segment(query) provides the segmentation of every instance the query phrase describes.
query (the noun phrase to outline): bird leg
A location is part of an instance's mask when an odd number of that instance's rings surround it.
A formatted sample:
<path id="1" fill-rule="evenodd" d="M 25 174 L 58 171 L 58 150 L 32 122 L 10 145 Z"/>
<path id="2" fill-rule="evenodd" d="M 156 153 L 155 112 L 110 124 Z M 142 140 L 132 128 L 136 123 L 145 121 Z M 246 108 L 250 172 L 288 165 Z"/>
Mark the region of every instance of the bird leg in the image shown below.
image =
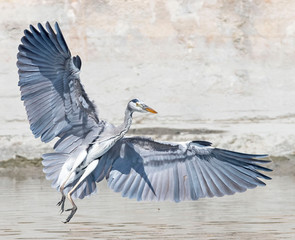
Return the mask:
<path id="1" fill-rule="evenodd" d="M 66 197 L 63 191 L 64 189 L 63 185 L 60 189 L 61 195 L 62 193 L 62 197 L 61 200 L 57 203 L 58 204 L 56 205 L 61 207 L 60 215 L 61 214 L 64 212 L 64 206 Z"/>
<path id="2" fill-rule="evenodd" d="M 72 174 L 84 160 L 87 154 L 88 153 L 84 150 L 82 150 L 78 155 L 76 160 L 70 172 L 65 181 L 64 181 L 60 187 L 60 191 L 62 195 L 62 196 L 61 200 L 57 203 L 57 206 L 61 206 L 61 213 L 65 212 L 64 211 L 64 206 L 66 197 L 63 191 L 64 191 L 64 188 L 67 182 L 71 176 Z"/>
<path id="3" fill-rule="evenodd" d="M 71 196 L 73 193 L 84 179 L 95 169 L 98 164 L 99 160 L 94 160 L 86 167 L 85 171 L 79 180 L 76 184 L 70 191 L 67 195 L 67 197 L 72 205 L 73 207 L 70 209 L 65 210 L 67 211 L 71 211 L 70 215 L 68 217 L 64 223 L 68 223 L 77 211 L 77 207 L 73 200 Z"/>
<path id="4" fill-rule="evenodd" d="M 67 178 L 61 186 L 60 189 L 60 193 L 61 191 L 62 196 L 61 200 L 57 203 L 57 206 L 61 206 L 61 210 L 60 213 L 61 215 L 64 211 L 64 206 L 66 197 L 63 191 L 64 191 L 65 184 L 66 184 L 71 175 L 75 170 L 76 169 L 72 169 L 70 173 Z"/>
<path id="5" fill-rule="evenodd" d="M 77 207 L 74 202 L 72 198 L 71 199 L 71 194 L 73 193 L 69 192 L 68 194 L 68 198 L 70 201 L 73 207 L 69 209 L 65 210 L 67 211 L 71 211 L 70 215 L 69 215 L 64 223 L 68 223 L 74 215 L 76 213 L 77 209 Z"/>

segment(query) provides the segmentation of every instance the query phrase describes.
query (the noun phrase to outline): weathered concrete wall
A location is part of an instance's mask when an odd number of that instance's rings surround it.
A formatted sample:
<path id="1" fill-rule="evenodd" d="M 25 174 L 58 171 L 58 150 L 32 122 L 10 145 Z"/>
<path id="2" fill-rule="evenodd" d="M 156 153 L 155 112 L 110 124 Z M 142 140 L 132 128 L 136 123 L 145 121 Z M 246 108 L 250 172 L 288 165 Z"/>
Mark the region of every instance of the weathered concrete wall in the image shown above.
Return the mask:
<path id="1" fill-rule="evenodd" d="M 126 1 L 76 1 L 30 0 L 28 1 L 0 1 L 0 77 L 1 84 L 0 95 L 2 103 L 0 107 L 0 140 L 3 158 L 17 153 L 24 154 L 29 149 L 32 155 L 38 154 L 48 148 L 37 140 L 32 140 L 23 106 L 19 99 L 18 80 L 17 69 L 15 65 L 18 44 L 25 28 L 32 24 L 58 21 L 73 55 L 79 54 L 83 60 L 81 78 L 89 95 L 98 106 L 102 118 L 118 123 L 122 120 L 125 106 L 130 98 L 138 97 L 159 111 L 158 116 L 140 115 L 135 116 L 135 127 L 148 126 L 222 130 L 227 132 L 207 135 L 203 134 L 188 137 L 213 141 L 216 145 L 242 151 L 267 152 L 277 155 L 295 152 L 295 119 L 294 96 L 295 84 L 295 2 L 284 0 L 240 0 L 178 1 L 174 0 Z M 174 139 L 186 140 L 187 136 L 179 136 Z"/>

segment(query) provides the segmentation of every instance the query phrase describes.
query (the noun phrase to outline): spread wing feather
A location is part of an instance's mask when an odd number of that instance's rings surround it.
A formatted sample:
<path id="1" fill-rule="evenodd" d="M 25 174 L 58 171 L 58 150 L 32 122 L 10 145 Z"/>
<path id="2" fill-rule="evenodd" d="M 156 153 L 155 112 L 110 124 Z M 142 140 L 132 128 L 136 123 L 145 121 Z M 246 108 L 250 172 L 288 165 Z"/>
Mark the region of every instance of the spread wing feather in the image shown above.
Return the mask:
<path id="1" fill-rule="evenodd" d="M 183 144 L 159 142 L 146 138 L 136 137 L 133 138 L 123 138 L 107 153 L 101 158 L 105 162 L 113 162 L 107 177 L 109 187 L 117 192 L 121 192 L 123 197 L 135 198 L 138 200 L 170 200 L 178 202 L 185 200 L 196 200 L 200 198 L 207 197 L 230 195 L 236 192 L 242 192 L 249 188 L 254 188 L 259 185 L 266 185 L 259 179 L 271 179 L 258 171 L 271 171 L 270 169 L 257 165 L 269 162 L 265 160 L 259 160 L 267 155 L 244 154 L 211 147 L 210 144 L 196 141 Z"/>
<path id="2" fill-rule="evenodd" d="M 83 139 L 91 130 L 99 125 L 99 120 L 94 105 L 89 99 L 80 82 L 79 74 L 81 65 L 81 61 L 78 56 L 73 58 L 57 23 L 55 25 L 56 34 L 48 22 L 45 29 L 41 24 L 38 24 L 38 30 L 31 25 L 29 30 L 24 31 L 25 36 L 21 40 L 22 43 L 19 48 L 17 65 L 19 69 L 19 84 L 21 92 L 21 98 L 24 102 L 30 123 L 31 129 L 35 137 L 41 137 L 41 141 L 48 142 L 57 136 L 60 137 L 73 135 Z"/>
<path id="3" fill-rule="evenodd" d="M 29 30 L 24 30 L 24 35 L 19 46 L 19 51 L 17 55 L 17 62 L 19 78 L 19 84 L 21 92 L 21 98 L 24 102 L 30 124 L 30 127 L 35 137 L 41 137 L 42 142 L 48 142 L 57 137 L 61 138 L 56 143 L 54 147 L 56 153 L 46 154 L 43 155 L 43 159 L 44 171 L 48 179 L 52 180 L 52 186 L 58 189 L 60 185 L 67 177 L 77 155 L 85 150 L 92 142 L 103 130 L 104 126 L 104 122 L 99 120 L 94 104 L 89 99 L 80 81 L 79 75 L 81 66 L 81 60 L 79 56 L 73 58 L 61 31 L 57 23 L 55 25 L 55 32 L 47 21 L 45 28 L 39 23 L 37 29 L 31 25 Z M 82 198 L 95 190 L 90 175 L 79 187 L 74 196 Z"/>

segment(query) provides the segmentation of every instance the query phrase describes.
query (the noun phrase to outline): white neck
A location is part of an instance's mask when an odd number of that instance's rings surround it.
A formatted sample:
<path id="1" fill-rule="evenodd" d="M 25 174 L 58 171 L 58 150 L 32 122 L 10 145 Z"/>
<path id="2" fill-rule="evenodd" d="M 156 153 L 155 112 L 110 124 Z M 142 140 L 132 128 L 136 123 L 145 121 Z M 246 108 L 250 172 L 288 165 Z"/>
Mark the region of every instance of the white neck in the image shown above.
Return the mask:
<path id="1" fill-rule="evenodd" d="M 118 137 L 120 138 L 124 136 L 128 131 L 132 123 L 132 116 L 133 112 L 127 107 L 125 111 L 125 114 L 124 121 L 121 125 L 117 127 Z"/>

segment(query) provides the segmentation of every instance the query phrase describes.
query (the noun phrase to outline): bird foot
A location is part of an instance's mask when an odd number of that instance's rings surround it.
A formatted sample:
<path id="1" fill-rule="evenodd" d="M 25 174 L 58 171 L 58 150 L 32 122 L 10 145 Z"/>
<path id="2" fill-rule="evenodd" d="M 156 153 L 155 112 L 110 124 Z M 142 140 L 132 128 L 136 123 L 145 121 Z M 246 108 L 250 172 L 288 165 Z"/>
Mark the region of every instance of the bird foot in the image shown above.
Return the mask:
<path id="1" fill-rule="evenodd" d="M 66 198 L 63 194 L 61 199 L 57 204 L 57 206 L 61 206 L 60 214 L 62 214 L 64 212 L 65 198 Z"/>
<path id="2" fill-rule="evenodd" d="M 65 210 L 67 211 L 71 211 L 70 215 L 68 217 L 64 223 L 68 223 L 74 215 L 76 213 L 77 209 L 76 205 L 75 207 L 74 205 L 73 208 Z"/>

